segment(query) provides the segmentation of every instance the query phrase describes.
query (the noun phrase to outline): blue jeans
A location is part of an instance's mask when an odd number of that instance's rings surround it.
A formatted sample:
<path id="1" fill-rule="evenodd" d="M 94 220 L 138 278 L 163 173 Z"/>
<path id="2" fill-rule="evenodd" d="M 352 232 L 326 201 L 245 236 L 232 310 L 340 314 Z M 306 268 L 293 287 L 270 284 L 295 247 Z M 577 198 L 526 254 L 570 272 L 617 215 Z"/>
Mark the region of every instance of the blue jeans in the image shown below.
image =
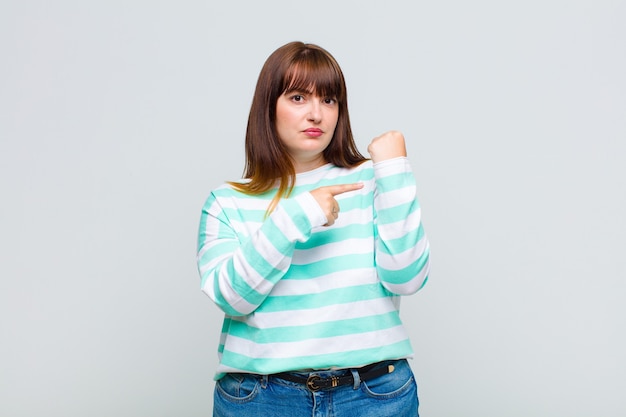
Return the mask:
<path id="1" fill-rule="evenodd" d="M 418 405 L 417 386 L 412 372 L 406 360 L 398 361 L 385 361 L 384 365 L 393 364 L 395 368 L 394 372 L 366 381 L 360 381 L 356 370 L 315 371 L 322 378 L 351 372 L 355 380 L 354 385 L 344 386 L 312 392 L 303 385 L 281 379 L 277 377 L 249 374 L 227 374 L 215 384 L 213 417 L 256 417 L 260 416 L 283 417 L 370 417 L 418 417 Z M 307 374 L 297 373 L 302 376 Z"/>

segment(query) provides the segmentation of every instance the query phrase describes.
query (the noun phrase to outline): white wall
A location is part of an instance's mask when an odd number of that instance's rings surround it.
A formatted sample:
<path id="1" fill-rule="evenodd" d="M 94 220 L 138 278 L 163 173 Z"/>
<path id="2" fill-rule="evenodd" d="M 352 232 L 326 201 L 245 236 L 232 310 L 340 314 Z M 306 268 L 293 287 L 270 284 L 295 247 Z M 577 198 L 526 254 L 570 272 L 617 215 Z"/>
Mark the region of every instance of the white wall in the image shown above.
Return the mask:
<path id="1" fill-rule="evenodd" d="M 362 1 L 274 2 L 34 1 L 9 0 L 0 5 L 0 416 L 207 416 L 210 412 L 220 313 L 200 291 L 194 256 L 200 207 L 211 188 L 242 173 L 245 124 L 256 78 L 264 60 L 275 48 L 293 39 L 318 43 L 336 56 L 347 77 L 353 126 L 363 152 L 370 138 L 391 128 L 404 131 L 419 185 L 425 225 L 432 244 L 433 268 L 430 282 L 421 294 L 403 300 L 403 316 L 410 330 L 417 356 L 412 363 L 420 386 L 422 417 L 583 416 L 621 417 L 626 414 L 625 310 L 626 114 L 626 4 L 622 1 L 444 1 L 432 2 Z"/>

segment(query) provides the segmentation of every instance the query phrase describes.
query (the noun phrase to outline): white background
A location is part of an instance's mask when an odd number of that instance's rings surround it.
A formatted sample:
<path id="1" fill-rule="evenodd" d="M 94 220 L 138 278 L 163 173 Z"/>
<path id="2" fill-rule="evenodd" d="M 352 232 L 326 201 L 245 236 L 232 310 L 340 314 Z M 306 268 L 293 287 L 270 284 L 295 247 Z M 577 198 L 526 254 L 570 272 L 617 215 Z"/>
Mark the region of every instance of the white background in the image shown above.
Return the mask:
<path id="1" fill-rule="evenodd" d="M 424 223 L 431 240 L 433 267 L 430 282 L 418 295 L 403 299 L 403 313 L 417 355 L 412 363 L 420 389 L 422 417 L 585 416 L 620 417 L 626 415 L 625 271 L 626 203 L 626 2 L 605 0 L 447 1 L 360 1 L 274 2 L 9 0 L 0 4 L 0 415 L 10 417 L 57 416 L 209 416 L 221 313 L 201 292 L 195 264 L 196 231 L 201 207 L 211 188 L 241 175 L 246 119 L 259 70 L 270 52 L 290 40 L 321 44 L 337 58 L 347 77 L 352 125 L 362 152 L 371 138 L 391 128 L 404 131 L 418 183 Z"/>

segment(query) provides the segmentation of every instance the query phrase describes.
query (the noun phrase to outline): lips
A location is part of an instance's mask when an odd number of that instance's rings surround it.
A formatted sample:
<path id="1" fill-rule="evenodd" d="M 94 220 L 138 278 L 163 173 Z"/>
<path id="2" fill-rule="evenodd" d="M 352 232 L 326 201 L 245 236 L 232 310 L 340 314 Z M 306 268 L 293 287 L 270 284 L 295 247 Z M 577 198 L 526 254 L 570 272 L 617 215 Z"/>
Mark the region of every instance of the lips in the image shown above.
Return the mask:
<path id="1" fill-rule="evenodd" d="M 303 131 L 307 136 L 314 137 L 318 137 L 322 135 L 323 133 L 324 132 L 320 129 L 318 128 L 309 128 Z"/>

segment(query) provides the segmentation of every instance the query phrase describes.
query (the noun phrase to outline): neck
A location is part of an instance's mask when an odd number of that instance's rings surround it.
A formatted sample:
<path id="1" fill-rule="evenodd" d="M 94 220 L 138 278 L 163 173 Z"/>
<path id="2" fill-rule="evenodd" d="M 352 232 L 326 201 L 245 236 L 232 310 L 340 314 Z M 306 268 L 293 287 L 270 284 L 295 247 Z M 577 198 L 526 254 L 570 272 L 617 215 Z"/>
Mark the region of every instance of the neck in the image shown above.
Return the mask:
<path id="1" fill-rule="evenodd" d="M 313 170 L 322 166 L 326 164 L 327 162 L 321 154 L 316 157 L 309 160 L 293 160 L 294 167 L 296 174 Z"/>

